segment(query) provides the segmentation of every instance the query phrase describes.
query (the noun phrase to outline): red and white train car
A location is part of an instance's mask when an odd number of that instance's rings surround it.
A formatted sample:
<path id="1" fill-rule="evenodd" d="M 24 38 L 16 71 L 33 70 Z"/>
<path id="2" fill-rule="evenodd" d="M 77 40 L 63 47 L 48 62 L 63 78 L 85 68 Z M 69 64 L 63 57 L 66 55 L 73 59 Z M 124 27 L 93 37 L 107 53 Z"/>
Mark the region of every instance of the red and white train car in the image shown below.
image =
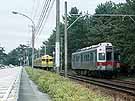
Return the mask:
<path id="1" fill-rule="evenodd" d="M 104 43 L 100 43 L 97 45 L 92 45 L 92 46 L 80 49 L 73 53 L 72 54 L 72 69 L 73 69 L 78 72 L 82 74 L 93 75 L 93 74 L 98 76 L 99 75 L 112 75 L 118 72 L 116 71 L 119 71 L 120 67 L 120 55 L 119 50 L 114 47 L 111 43 L 106 43 L 106 42 Z"/>

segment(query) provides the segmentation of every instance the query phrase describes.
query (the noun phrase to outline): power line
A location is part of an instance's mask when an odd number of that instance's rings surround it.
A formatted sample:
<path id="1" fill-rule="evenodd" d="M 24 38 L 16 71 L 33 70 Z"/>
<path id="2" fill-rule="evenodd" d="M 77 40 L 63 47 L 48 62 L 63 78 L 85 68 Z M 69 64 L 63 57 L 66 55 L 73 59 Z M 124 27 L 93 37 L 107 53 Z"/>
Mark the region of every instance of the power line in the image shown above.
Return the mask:
<path id="1" fill-rule="evenodd" d="M 44 5 L 45 9 L 43 9 L 42 13 L 40 18 L 42 19 L 39 19 L 39 22 L 36 29 L 36 33 L 37 35 L 42 25 L 45 18 L 50 5 L 51 0 L 47 0 L 49 1 L 45 4 L 47 5 Z"/>
<path id="2" fill-rule="evenodd" d="M 38 23 L 36 27 L 36 33 L 34 34 L 38 35 L 38 34 L 41 29 L 45 18 L 48 18 L 47 14 L 49 14 L 48 11 L 49 8 L 51 8 L 53 7 L 50 7 L 51 1 L 52 0 L 46 0 L 45 2 L 44 0 L 43 7 L 42 12 L 41 12 Z M 55 1 L 53 1 L 52 6 L 54 2 Z M 50 11 L 50 10 L 49 9 L 49 11 Z"/>
<path id="3" fill-rule="evenodd" d="M 55 0 L 53 0 L 49 10 L 45 20 L 44 19 L 43 26 L 41 28 L 41 30 L 40 30 L 38 35 L 40 35 L 43 29 L 48 18 L 53 7 Z M 37 35 L 36 39 L 38 37 Z"/>
<path id="4" fill-rule="evenodd" d="M 47 0 L 43 2 L 43 5 L 41 13 L 39 17 L 39 18 L 38 22 L 37 27 L 39 26 L 40 22 L 42 19 L 43 14 L 46 8 L 45 8 L 49 0 L 47 2 Z"/>
<path id="5" fill-rule="evenodd" d="M 35 6 L 33 9 L 33 17 L 32 15 L 33 21 L 38 13 L 39 8 L 40 4 L 40 0 L 37 0 L 37 4 L 36 5 L 36 0 L 35 1 L 34 7 Z M 35 11 L 34 12 L 34 10 L 35 10 Z"/>
<path id="6" fill-rule="evenodd" d="M 50 0 L 44 0 L 43 5 L 44 6 L 40 8 L 42 8 L 41 14 L 40 14 L 38 22 L 36 27 L 36 31 L 40 29 L 39 28 L 41 22 L 43 18 L 44 13 L 48 4 L 48 1 Z M 35 34 L 36 36 L 36 33 Z M 32 41 L 31 40 L 31 42 L 32 42 Z"/>
<path id="7" fill-rule="evenodd" d="M 34 13 L 35 3 L 36 5 L 36 0 L 33 0 L 32 10 L 31 17 L 32 17 Z"/>

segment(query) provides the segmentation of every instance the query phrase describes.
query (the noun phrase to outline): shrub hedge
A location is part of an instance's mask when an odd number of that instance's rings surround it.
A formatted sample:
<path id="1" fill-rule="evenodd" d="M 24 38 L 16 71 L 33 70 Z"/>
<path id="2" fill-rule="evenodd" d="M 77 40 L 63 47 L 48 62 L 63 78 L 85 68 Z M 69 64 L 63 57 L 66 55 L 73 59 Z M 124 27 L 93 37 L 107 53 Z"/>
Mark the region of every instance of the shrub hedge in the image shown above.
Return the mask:
<path id="1" fill-rule="evenodd" d="M 49 94 L 53 101 L 111 101 L 109 97 L 102 97 L 101 95 L 97 95 L 97 94 L 84 87 L 83 86 L 72 81 L 69 80 L 71 79 L 65 78 L 63 77 L 58 75 L 58 74 L 42 70 L 36 69 L 33 70 L 33 74 L 31 68 L 27 68 L 26 70 L 29 75 L 29 76 L 38 86 L 41 91 Z"/>

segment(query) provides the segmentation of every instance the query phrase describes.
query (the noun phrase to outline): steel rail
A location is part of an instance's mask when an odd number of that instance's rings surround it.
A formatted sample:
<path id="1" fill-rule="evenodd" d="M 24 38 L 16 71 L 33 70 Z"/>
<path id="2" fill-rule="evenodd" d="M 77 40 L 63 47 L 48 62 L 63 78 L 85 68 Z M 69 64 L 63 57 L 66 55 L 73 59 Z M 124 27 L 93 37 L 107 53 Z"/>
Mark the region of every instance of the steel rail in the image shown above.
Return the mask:
<path id="1" fill-rule="evenodd" d="M 133 85 L 131 87 L 130 85 L 128 86 L 124 84 L 122 84 L 123 82 L 122 83 L 118 82 L 120 83 L 112 81 L 107 82 L 107 80 L 103 81 L 105 80 L 93 79 L 95 78 L 90 78 L 83 76 L 69 75 L 68 73 L 68 77 L 71 79 L 80 81 L 86 83 L 95 85 L 106 88 L 111 89 L 117 91 L 119 91 L 123 93 L 126 93 L 132 96 L 135 96 L 135 89 Z"/>

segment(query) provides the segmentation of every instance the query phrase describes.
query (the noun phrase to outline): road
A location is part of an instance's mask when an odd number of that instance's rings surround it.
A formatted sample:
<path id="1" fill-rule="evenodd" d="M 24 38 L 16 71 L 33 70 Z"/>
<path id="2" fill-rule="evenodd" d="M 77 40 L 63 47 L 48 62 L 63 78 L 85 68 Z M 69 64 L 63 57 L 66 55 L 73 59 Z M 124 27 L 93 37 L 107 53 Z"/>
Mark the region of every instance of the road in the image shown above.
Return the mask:
<path id="1" fill-rule="evenodd" d="M 21 67 L 13 67 L 15 68 L 10 68 L 0 69 L 0 101 L 51 101 L 50 97 L 46 94 L 41 92 L 37 89 L 37 87 L 29 78 L 25 70 Z"/>
<path id="2" fill-rule="evenodd" d="M 2 100 L 3 101 L 12 100 L 15 101 L 18 97 L 18 93 L 17 95 L 19 88 L 19 76 L 21 72 L 21 67 L 14 67 L 16 68 L 12 68 L 0 69 L 0 101 Z"/>

